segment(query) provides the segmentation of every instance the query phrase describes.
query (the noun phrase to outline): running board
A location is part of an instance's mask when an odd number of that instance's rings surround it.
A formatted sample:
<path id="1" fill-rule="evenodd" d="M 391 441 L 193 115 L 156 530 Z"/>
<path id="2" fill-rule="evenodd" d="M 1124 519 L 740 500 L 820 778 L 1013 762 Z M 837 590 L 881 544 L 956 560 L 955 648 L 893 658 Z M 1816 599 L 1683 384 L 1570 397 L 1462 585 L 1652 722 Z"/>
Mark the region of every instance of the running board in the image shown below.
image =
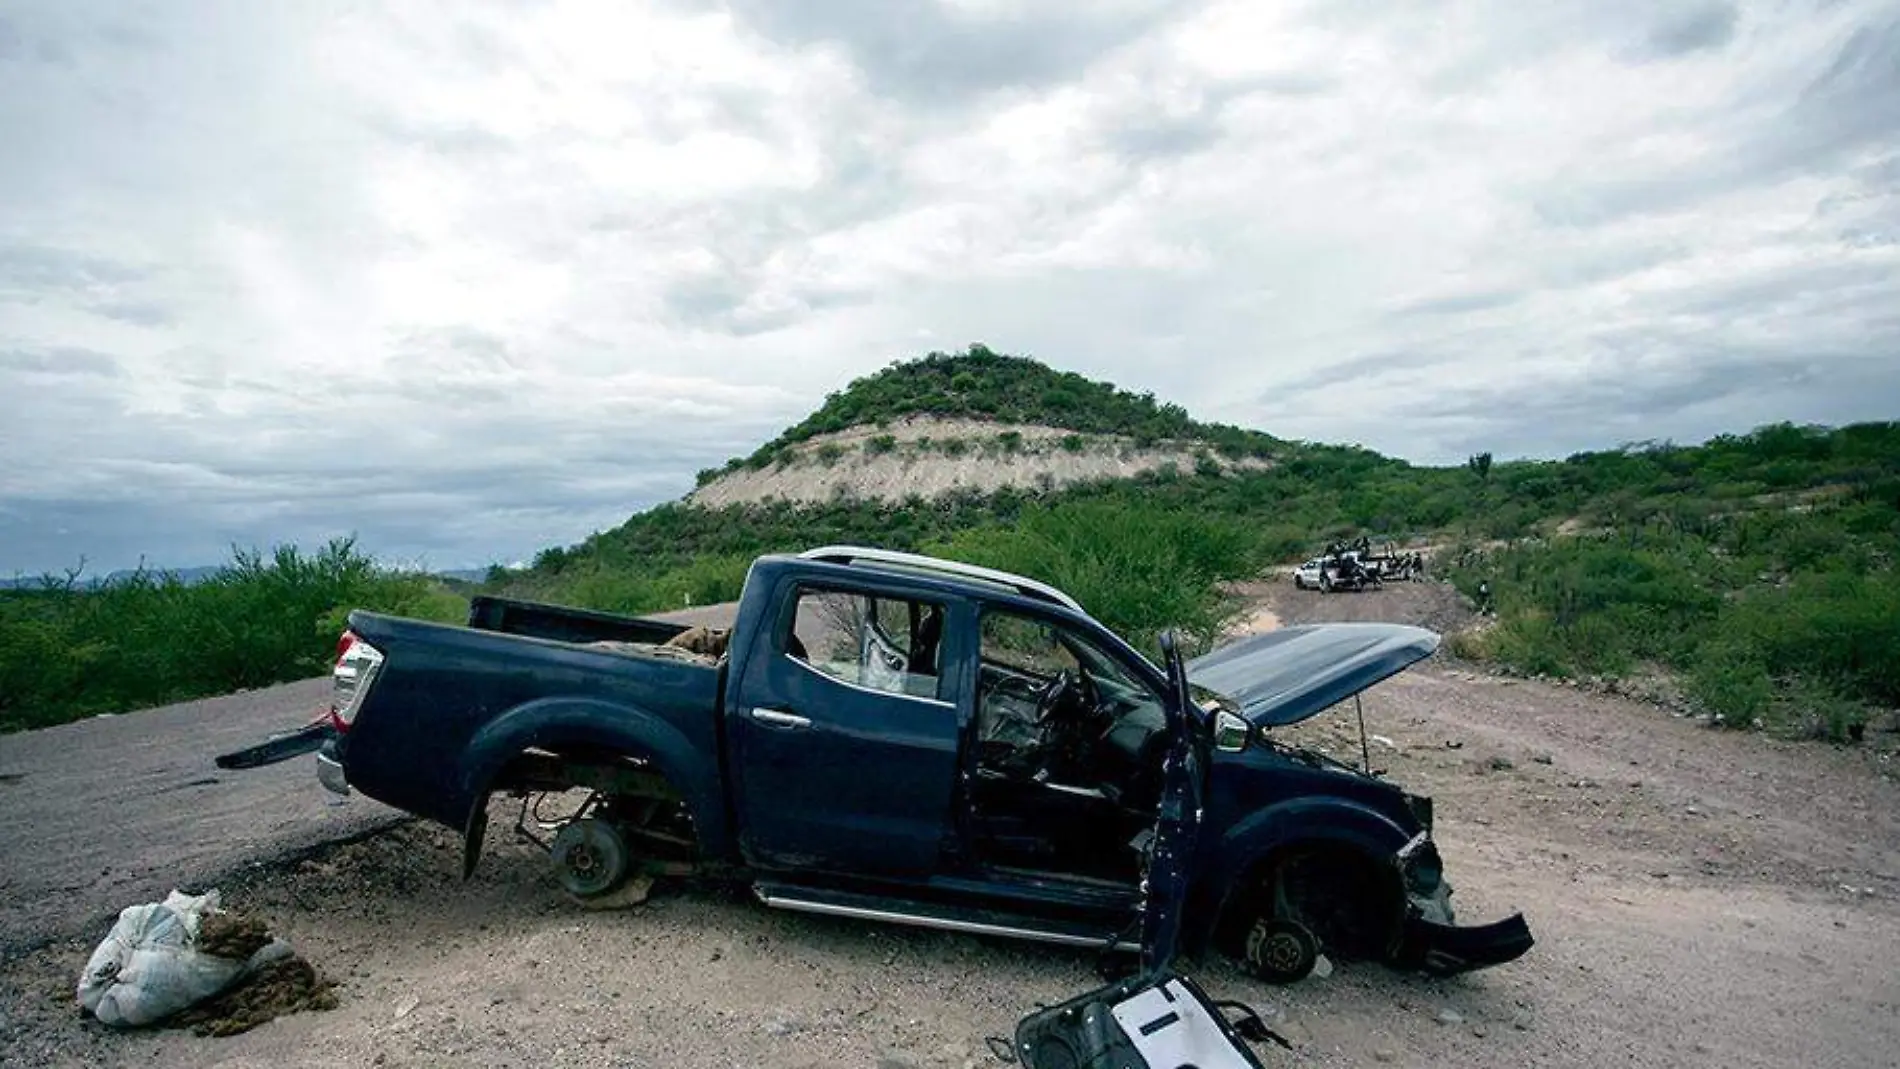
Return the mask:
<path id="1" fill-rule="evenodd" d="M 875 897 L 828 889 L 762 883 L 753 885 L 754 894 L 764 905 L 787 910 L 1078 947 L 1109 949 L 1111 937 L 1087 926 L 1063 924 L 1040 918 L 1025 918 L 1005 913 Z M 1112 950 L 1138 953 L 1141 944 L 1117 938 Z"/>

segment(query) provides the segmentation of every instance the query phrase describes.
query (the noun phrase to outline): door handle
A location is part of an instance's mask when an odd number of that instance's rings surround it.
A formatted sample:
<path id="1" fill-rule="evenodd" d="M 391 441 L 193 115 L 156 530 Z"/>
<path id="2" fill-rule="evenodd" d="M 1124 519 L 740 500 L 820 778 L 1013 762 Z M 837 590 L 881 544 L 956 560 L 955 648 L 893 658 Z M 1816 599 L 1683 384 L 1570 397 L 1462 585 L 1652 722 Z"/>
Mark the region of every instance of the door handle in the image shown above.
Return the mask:
<path id="1" fill-rule="evenodd" d="M 779 710 L 763 708 L 753 708 L 749 715 L 755 722 L 772 727 L 788 729 L 801 729 L 809 727 L 811 722 L 808 718 Z"/>

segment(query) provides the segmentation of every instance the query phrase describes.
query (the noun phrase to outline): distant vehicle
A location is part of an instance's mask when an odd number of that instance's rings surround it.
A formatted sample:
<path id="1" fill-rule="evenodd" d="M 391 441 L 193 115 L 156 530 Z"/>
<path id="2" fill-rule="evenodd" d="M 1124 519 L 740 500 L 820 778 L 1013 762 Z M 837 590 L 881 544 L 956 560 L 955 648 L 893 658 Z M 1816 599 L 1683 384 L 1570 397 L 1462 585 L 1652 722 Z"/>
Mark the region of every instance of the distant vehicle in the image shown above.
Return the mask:
<path id="1" fill-rule="evenodd" d="M 1233 954 L 1259 976 L 1285 983 L 1305 976 L 1321 951 L 1449 974 L 1514 960 L 1533 944 L 1521 915 L 1479 928 L 1454 927 L 1428 799 L 1267 733 L 1317 715 L 1433 653 L 1440 637 L 1424 629 L 1375 623 L 1291 627 L 1244 639 L 1189 662 L 1170 637 L 1157 665 L 1091 617 L 1070 596 L 1031 579 L 943 560 L 860 547 L 828 547 L 797 556 L 766 555 L 751 565 L 730 632 L 501 599 L 475 598 L 465 629 L 353 611 L 338 654 L 333 713 L 298 737 L 219 758 L 223 767 L 247 767 L 318 749 L 319 779 L 463 831 L 465 876 L 481 854 L 491 794 L 520 798 L 516 829 L 548 848 L 563 886 L 578 898 L 607 895 L 634 875 L 704 874 L 746 881 L 765 906 L 1082 946 L 1139 950 L 1150 968 L 1209 946 Z M 544 820 L 537 813 L 542 795 L 587 791 L 577 812 Z"/>
<path id="2" fill-rule="evenodd" d="M 1301 589 L 1320 589 L 1323 570 L 1322 559 L 1314 558 L 1304 562 L 1295 570 L 1293 577 L 1296 588 Z"/>
<path id="3" fill-rule="evenodd" d="M 1358 551 L 1350 551 L 1321 558 L 1317 588 L 1324 594 L 1343 590 L 1360 591 L 1370 588 L 1379 589 L 1383 583 L 1379 570 L 1374 566 L 1361 561 Z"/>

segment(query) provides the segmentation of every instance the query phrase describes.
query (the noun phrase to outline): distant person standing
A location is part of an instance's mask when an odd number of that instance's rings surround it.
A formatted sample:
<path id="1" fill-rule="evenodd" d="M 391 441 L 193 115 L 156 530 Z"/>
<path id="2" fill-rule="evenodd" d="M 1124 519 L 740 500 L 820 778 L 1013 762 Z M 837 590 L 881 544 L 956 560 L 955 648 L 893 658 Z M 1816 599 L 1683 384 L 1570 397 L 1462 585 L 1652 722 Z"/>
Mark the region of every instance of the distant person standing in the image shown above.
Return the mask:
<path id="1" fill-rule="evenodd" d="M 1488 580 L 1484 580 L 1479 583 L 1477 594 L 1477 611 L 1482 615 L 1492 615 L 1492 595 Z"/>

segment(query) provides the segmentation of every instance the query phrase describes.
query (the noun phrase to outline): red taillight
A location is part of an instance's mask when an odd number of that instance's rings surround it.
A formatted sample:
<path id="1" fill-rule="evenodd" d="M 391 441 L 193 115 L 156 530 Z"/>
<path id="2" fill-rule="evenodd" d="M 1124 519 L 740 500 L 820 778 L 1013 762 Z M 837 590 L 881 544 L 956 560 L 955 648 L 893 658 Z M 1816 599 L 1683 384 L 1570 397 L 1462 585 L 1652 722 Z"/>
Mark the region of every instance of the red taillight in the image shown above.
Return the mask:
<path id="1" fill-rule="evenodd" d="M 337 659 L 332 671 L 333 683 L 333 697 L 329 717 L 331 723 L 340 733 L 350 728 L 363 697 L 372 683 L 383 661 L 380 651 L 351 632 L 346 630 L 339 639 Z"/>

